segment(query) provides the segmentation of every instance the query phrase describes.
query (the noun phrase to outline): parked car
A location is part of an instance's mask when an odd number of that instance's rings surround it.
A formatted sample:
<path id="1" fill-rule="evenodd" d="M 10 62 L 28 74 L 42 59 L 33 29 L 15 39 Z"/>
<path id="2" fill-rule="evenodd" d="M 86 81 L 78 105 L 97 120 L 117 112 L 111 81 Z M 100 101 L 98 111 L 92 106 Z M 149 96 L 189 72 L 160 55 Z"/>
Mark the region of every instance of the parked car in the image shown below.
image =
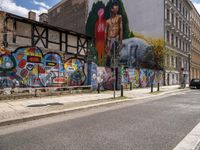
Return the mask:
<path id="1" fill-rule="evenodd" d="M 197 88 L 195 89 L 200 89 L 200 79 L 192 79 L 190 83 L 190 88 L 192 89 Z"/>

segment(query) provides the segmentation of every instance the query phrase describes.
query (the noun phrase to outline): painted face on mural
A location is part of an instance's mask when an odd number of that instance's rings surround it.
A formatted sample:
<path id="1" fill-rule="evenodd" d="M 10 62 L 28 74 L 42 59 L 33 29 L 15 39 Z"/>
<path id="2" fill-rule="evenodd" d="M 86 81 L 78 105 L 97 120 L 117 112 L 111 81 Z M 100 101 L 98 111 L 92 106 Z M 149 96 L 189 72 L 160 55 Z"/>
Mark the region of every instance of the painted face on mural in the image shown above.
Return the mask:
<path id="1" fill-rule="evenodd" d="M 99 18 L 103 18 L 105 12 L 103 8 L 101 8 L 100 10 L 99 8 L 98 14 Z"/>
<path id="2" fill-rule="evenodd" d="M 116 2 L 115 4 L 113 4 L 111 11 L 113 15 L 117 15 L 119 11 L 119 6 Z"/>

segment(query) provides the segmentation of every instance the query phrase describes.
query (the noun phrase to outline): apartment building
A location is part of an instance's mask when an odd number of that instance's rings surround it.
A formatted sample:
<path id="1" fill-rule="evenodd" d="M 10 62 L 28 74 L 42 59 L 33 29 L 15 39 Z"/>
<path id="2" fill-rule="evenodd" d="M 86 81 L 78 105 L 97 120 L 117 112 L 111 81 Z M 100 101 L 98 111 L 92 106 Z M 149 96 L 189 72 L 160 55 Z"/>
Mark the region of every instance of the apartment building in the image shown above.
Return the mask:
<path id="1" fill-rule="evenodd" d="M 191 26 L 192 32 L 191 36 L 192 40 L 191 59 L 191 68 L 190 72 L 191 76 L 191 80 L 193 78 L 200 78 L 200 16 L 198 12 L 194 6 L 193 4 L 193 8 L 191 12 Z"/>

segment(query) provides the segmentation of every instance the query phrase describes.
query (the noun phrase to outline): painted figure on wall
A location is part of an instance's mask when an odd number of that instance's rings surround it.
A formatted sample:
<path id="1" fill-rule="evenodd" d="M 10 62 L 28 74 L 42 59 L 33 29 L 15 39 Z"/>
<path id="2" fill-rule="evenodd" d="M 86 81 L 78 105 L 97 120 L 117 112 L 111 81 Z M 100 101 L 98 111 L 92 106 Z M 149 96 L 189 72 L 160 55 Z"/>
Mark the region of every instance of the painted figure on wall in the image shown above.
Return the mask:
<path id="1" fill-rule="evenodd" d="M 65 63 L 64 66 L 64 67 L 66 71 L 67 83 L 68 86 L 79 86 L 84 84 L 86 79 L 86 76 L 84 70 L 84 61 L 79 59 L 73 58 L 68 59 Z"/>
<path id="2" fill-rule="evenodd" d="M 104 66 L 105 60 L 105 35 L 106 23 L 106 19 L 105 21 L 104 16 L 105 10 L 102 8 L 101 7 L 98 11 L 98 19 L 95 24 L 95 37 L 96 41 L 95 39 L 96 46 L 98 53 L 98 63 L 100 66 Z"/>
<path id="3" fill-rule="evenodd" d="M 107 54 L 106 65 L 110 67 L 111 65 L 111 61 L 113 60 L 114 52 L 117 59 L 118 56 L 119 58 L 119 54 L 121 47 L 122 49 L 123 32 L 123 27 L 122 16 L 118 14 L 119 12 L 119 6 L 118 2 L 113 2 L 112 6 L 111 7 L 110 13 L 111 15 L 109 19 L 107 19 L 106 24 L 106 48 Z"/>

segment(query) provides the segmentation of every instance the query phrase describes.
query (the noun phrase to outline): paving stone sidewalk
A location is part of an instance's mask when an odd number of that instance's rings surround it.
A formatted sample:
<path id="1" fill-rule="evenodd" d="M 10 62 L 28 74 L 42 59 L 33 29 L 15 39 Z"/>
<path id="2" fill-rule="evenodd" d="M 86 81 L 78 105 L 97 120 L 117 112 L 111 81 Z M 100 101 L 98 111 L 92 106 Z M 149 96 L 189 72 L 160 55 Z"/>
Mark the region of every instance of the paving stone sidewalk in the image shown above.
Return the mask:
<path id="1" fill-rule="evenodd" d="M 50 113 L 53 111 L 60 111 L 71 108 L 70 109 L 82 106 L 96 104 L 105 102 L 114 101 L 112 98 L 113 98 L 113 93 L 112 91 L 109 91 L 98 94 L 90 93 L 92 94 L 76 94 L 69 96 L 46 97 L 40 98 L 36 98 L 17 100 L 6 100 L 0 101 L 0 123 L 9 120 L 20 118 L 25 118 L 32 115 L 37 115 L 44 113 Z M 150 88 L 146 88 L 144 89 L 135 89 L 131 91 L 127 90 L 124 91 L 124 96 L 128 99 L 135 100 L 139 98 L 145 98 L 153 96 L 150 93 Z M 158 95 L 162 93 L 164 94 L 168 92 L 179 91 L 181 91 L 178 86 L 167 86 L 165 87 L 161 87 L 160 90 L 161 91 Z M 116 97 L 120 97 L 120 91 L 116 91 Z M 153 90 L 156 91 L 156 88 Z"/>

